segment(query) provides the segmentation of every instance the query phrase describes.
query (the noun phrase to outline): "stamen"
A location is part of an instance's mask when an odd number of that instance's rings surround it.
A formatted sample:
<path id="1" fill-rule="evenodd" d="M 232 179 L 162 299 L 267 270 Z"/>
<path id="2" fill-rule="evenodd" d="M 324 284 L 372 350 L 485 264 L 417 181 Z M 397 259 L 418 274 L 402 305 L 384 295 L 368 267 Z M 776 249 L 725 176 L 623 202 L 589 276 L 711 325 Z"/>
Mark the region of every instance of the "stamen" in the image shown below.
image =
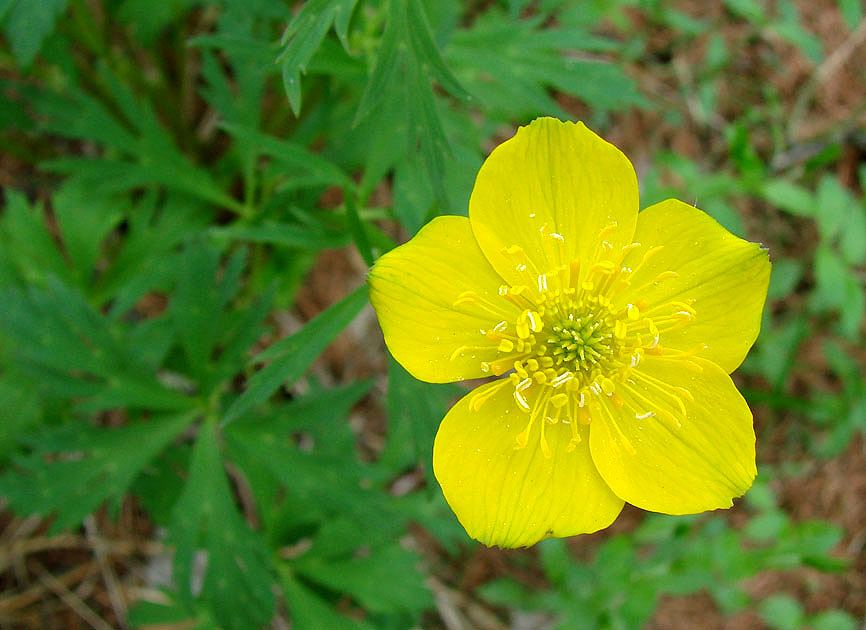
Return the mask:
<path id="1" fill-rule="evenodd" d="M 453 361 L 462 354 L 465 354 L 465 352 L 473 350 L 489 350 L 494 347 L 490 345 L 480 346 L 469 345 L 465 345 L 457 348 L 451 355 L 449 360 Z"/>
<path id="2" fill-rule="evenodd" d="M 476 411 L 480 410 L 484 403 L 510 382 L 506 379 L 502 379 L 486 389 L 479 388 L 472 396 L 469 400 L 469 407 L 471 411 Z"/>
<path id="3" fill-rule="evenodd" d="M 613 427 L 629 455 L 635 455 L 636 451 L 634 447 L 619 425 L 617 419 L 607 406 L 607 405 L 602 404 L 598 405 L 602 410 L 602 414 L 606 416 L 609 424 Z"/>
<path id="4" fill-rule="evenodd" d="M 471 291 L 465 291 L 458 295 L 457 299 L 453 302 L 452 307 L 456 308 L 465 304 L 472 304 L 497 317 L 501 317 L 503 313 L 502 309 L 481 296 L 477 292 Z"/>
<path id="5" fill-rule="evenodd" d="M 705 349 L 703 343 L 690 351 L 668 350 L 659 343 L 662 336 L 693 321 L 697 315 L 691 300 L 681 298 L 653 305 L 641 298 L 622 299 L 616 296 L 627 288 L 633 297 L 654 283 L 678 277 L 675 271 L 662 271 L 642 289 L 635 289 L 630 281 L 663 247 L 645 248 L 634 268 L 622 264 L 626 257 L 643 246 L 635 241 L 615 251 L 608 238 L 617 226 L 613 222 L 604 228 L 595 245 L 595 254 L 581 263 L 577 259 L 539 274 L 522 248 L 513 245 L 501 251 L 517 263 L 517 271 L 526 272 L 526 284 L 500 286 L 498 295 L 510 304 L 490 305 L 508 310 L 516 305 L 520 314 L 499 321 L 503 310 L 498 311 L 496 326 L 480 332 L 489 345 L 459 347 L 452 359 L 462 352 L 483 350 L 497 354 L 494 360 L 481 363 L 482 371 L 500 376 L 510 372 L 499 385 L 470 400 L 470 408 L 479 408 L 498 388 L 510 385 L 516 405 L 529 416 L 525 427 L 515 438 L 516 450 L 528 446 L 535 421 L 542 423 L 536 444 L 546 458 L 553 456 L 546 432 L 564 430 L 546 427 L 568 423 L 571 436 L 565 451 L 573 452 L 582 441 L 582 427 L 590 424 L 594 417 L 611 421 L 617 438 L 631 454 L 635 450 L 623 429 L 631 430 L 621 422 L 639 422 L 654 417 L 678 427 L 694 397 L 688 389 L 666 383 L 640 370 L 645 354 L 679 363 L 698 373 L 703 367 L 687 358 Z M 480 298 L 473 291 L 459 295 L 458 303 L 479 303 Z M 545 225 L 541 231 L 562 243 L 564 239 Z"/>

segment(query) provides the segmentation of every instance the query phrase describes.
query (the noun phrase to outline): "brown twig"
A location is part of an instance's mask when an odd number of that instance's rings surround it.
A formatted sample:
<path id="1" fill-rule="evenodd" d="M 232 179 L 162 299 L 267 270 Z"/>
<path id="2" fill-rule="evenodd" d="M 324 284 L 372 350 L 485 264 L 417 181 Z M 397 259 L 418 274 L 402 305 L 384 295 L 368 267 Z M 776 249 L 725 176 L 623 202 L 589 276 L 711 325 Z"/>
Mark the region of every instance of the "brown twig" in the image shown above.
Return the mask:
<path id="1" fill-rule="evenodd" d="M 113 630 L 110 625 L 106 622 L 98 615 L 80 598 L 37 562 L 33 560 L 32 564 L 35 573 L 40 582 L 49 590 L 62 600 L 65 604 L 96 630 Z"/>
<path id="2" fill-rule="evenodd" d="M 95 520 L 91 514 L 83 521 L 88 540 L 98 563 L 107 590 L 108 598 L 117 621 L 117 625 L 124 630 L 128 627 L 126 623 L 126 618 L 128 610 L 121 586 L 113 567 L 108 558 L 109 552 L 105 543 L 99 534 Z"/>

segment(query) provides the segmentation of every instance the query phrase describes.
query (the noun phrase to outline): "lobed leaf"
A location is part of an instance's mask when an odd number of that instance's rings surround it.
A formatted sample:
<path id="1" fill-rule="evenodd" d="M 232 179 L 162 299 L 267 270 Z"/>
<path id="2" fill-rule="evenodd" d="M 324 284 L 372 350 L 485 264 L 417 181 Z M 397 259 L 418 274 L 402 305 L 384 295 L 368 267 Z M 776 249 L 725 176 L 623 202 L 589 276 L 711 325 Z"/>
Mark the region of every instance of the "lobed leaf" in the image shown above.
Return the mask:
<path id="1" fill-rule="evenodd" d="M 230 423 L 267 399 L 283 384 L 293 382 L 300 377 L 313 361 L 338 334 L 342 331 L 364 306 L 367 300 L 365 287 L 360 287 L 348 296 L 316 317 L 297 333 L 275 344 L 254 358 L 255 363 L 273 359 L 270 363 L 259 371 L 249 380 L 246 391 L 232 403 L 223 416 L 223 424 Z"/>
<path id="2" fill-rule="evenodd" d="M 193 561 L 200 539 L 207 554 L 200 596 L 210 605 L 217 621 L 224 630 L 245 630 L 262 627 L 271 617 L 275 603 L 271 587 L 273 582 L 268 551 L 262 540 L 247 525 L 237 509 L 221 459 L 215 421 L 204 421 L 193 450 L 188 480 L 175 506 L 170 538 L 176 545 L 174 564 L 174 580 L 182 595 L 191 598 Z"/>

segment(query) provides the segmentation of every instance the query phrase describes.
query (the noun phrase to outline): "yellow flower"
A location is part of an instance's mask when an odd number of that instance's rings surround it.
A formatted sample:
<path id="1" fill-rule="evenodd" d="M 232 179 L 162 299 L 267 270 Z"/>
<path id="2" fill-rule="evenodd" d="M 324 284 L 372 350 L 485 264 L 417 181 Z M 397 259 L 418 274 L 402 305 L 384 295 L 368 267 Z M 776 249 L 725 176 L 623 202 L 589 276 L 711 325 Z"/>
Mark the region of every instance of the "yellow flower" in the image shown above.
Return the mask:
<path id="1" fill-rule="evenodd" d="M 728 507 L 750 487 L 755 476 L 755 440 L 751 412 L 728 375 L 739 366 L 757 336 L 770 273 L 767 253 L 757 245 L 737 238 L 696 207 L 671 199 L 638 211 L 638 186 L 632 165 L 621 152 L 582 125 L 542 117 L 523 128 L 492 152 L 479 171 L 469 205 L 469 217 L 444 216 L 434 219 L 411 240 L 380 258 L 369 275 L 370 296 L 391 354 L 416 378 L 433 383 L 497 377 L 464 396 L 443 418 L 433 448 L 433 468 L 447 501 L 470 536 L 490 546 L 525 547 L 545 538 L 593 532 L 610 525 L 626 502 L 650 511 L 681 515 Z"/>

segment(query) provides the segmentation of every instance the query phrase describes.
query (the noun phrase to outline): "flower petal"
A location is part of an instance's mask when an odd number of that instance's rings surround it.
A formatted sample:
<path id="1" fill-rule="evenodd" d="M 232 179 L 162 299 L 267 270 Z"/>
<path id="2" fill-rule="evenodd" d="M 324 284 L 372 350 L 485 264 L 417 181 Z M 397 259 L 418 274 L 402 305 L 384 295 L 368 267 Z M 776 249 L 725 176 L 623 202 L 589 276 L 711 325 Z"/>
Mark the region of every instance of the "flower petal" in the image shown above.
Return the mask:
<path id="1" fill-rule="evenodd" d="M 482 250 L 495 269 L 511 284 L 535 284 L 535 275 L 549 273 L 578 259 L 584 264 L 584 271 L 606 249 L 612 252 L 629 243 L 634 230 L 639 202 L 636 175 L 630 162 L 621 151 L 579 123 L 563 122 L 553 118 L 540 118 L 518 130 L 514 137 L 501 144 L 491 153 L 479 171 L 469 204 L 469 214 L 473 231 Z M 524 263 L 519 252 L 508 255 L 503 251 L 514 246 L 521 248 L 531 263 Z M 529 278 L 520 268 L 527 265 Z"/>
<path id="2" fill-rule="evenodd" d="M 694 318 L 683 327 L 661 334 L 662 347 L 685 351 L 706 345 L 699 355 L 713 361 L 730 373 L 740 365 L 759 333 L 763 306 L 766 299 L 770 268 L 767 252 L 757 244 L 740 239 L 726 230 L 707 214 L 678 200 L 670 199 L 643 210 L 639 215 L 634 238 L 642 246 L 630 251 L 622 264 L 635 269 L 629 288 L 619 300 L 624 303 L 645 299 L 652 309 L 674 301 L 685 302 L 695 311 Z M 663 246 L 641 265 L 641 261 L 649 249 L 659 245 Z M 671 271 L 677 275 L 654 282 L 662 273 Z M 668 308 L 667 314 L 677 309 Z"/>
<path id="3" fill-rule="evenodd" d="M 620 409 L 605 401 L 593 413 L 589 441 L 593 460 L 602 476 L 614 492 L 625 501 L 643 509 L 670 514 L 687 514 L 731 506 L 733 498 L 743 495 L 755 478 L 755 437 L 750 410 L 728 375 L 715 363 L 698 358 L 678 359 L 648 357 L 633 373 L 629 384 L 616 384 L 616 395 L 624 404 Z"/>
<path id="4" fill-rule="evenodd" d="M 514 547 L 529 546 L 547 537 L 561 537 L 597 531 L 609 525 L 621 511 L 623 504 L 602 481 L 590 458 L 585 431 L 583 441 L 570 453 L 566 449 L 571 438 L 570 426 L 547 424 L 545 431 L 551 453 L 548 459 L 539 447 L 539 428 L 537 423 L 526 447 L 515 451 L 517 436 L 526 426 L 529 416 L 518 408 L 513 398 L 513 386 L 505 379 L 484 385 L 461 399 L 444 418 L 435 439 L 433 454 L 434 472 L 447 501 L 470 536 L 489 546 Z M 480 408 L 472 406 L 473 397 L 490 395 Z"/>
<path id="5" fill-rule="evenodd" d="M 375 264 L 368 277 L 370 300 L 377 314 L 388 349 L 399 363 L 416 378 L 430 382 L 448 382 L 487 376 L 481 369 L 481 362 L 496 358 L 496 343 L 487 339 L 482 332 L 502 320 L 513 321 L 519 313 L 518 309 L 497 295 L 502 281 L 484 257 L 475 241 L 467 217 L 443 216 L 433 220 L 408 242 L 381 257 Z"/>

